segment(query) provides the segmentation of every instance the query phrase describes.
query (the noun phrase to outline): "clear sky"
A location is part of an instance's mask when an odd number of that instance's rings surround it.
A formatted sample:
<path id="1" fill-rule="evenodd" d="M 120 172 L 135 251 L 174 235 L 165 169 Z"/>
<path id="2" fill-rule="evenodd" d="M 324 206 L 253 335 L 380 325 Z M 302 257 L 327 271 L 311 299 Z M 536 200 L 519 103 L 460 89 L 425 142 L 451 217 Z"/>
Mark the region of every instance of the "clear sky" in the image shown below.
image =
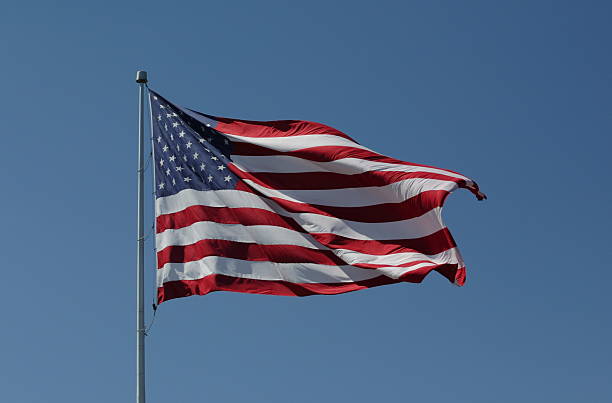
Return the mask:
<path id="1" fill-rule="evenodd" d="M 444 214 L 468 265 L 468 283 L 459 289 L 434 272 L 421 284 L 400 284 L 335 296 L 297 298 L 225 293 L 179 299 L 162 304 L 147 342 L 148 402 L 467 402 L 612 402 L 611 248 L 610 244 L 612 95 L 611 4 L 603 1 L 307 1 L 86 2 L 6 1 L 0 14 L 2 149 L 0 163 L 2 174 L 2 294 L 0 344 L 0 395 L 5 402 L 128 402 L 134 400 L 137 92 L 135 70 L 147 69 L 151 87 L 179 104 L 211 114 L 257 120 L 296 119 L 320 121 L 342 130 L 366 146 L 396 158 L 458 171 L 475 179 L 490 200 L 478 203 L 468 191 L 458 191 L 447 200 Z M 147 244 L 147 302 L 153 299 L 153 249 Z"/>

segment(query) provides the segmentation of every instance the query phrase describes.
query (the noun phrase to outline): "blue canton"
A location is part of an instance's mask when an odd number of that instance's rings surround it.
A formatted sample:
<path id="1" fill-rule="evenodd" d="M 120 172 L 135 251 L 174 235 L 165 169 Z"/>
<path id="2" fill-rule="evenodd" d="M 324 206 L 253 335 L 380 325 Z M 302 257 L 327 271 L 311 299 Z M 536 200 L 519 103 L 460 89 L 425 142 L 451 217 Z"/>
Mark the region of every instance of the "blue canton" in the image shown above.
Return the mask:
<path id="1" fill-rule="evenodd" d="M 239 179 L 228 168 L 232 146 L 231 141 L 214 129 L 216 122 L 205 116 L 201 116 L 172 104 L 151 90 L 150 97 L 152 115 L 153 141 L 155 172 L 155 193 L 157 198 L 172 195 L 186 189 L 207 190 L 234 189 Z"/>

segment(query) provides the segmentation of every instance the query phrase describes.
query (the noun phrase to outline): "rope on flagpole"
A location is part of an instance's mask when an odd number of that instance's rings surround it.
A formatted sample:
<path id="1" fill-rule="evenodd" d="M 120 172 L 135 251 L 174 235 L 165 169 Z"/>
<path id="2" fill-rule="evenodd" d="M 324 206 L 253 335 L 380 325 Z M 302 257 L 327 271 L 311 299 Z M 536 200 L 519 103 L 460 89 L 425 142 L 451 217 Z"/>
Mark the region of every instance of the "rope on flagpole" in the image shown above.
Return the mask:
<path id="1" fill-rule="evenodd" d="M 146 328 L 144 334 L 145 336 L 149 336 L 149 333 L 155 321 L 158 305 L 155 304 L 157 303 L 152 303 L 153 311 L 153 315 L 151 320 L 149 324 Z"/>
<path id="2" fill-rule="evenodd" d="M 149 153 L 147 161 L 145 163 L 145 167 L 143 168 L 143 172 L 146 172 L 151 166 L 152 157 L 152 153 Z"/>
<path id="3" fill-rule="evenodd" d="M 148 95 L 150 124 L 150 157 L 153 162 L 151 163 L 155 165 L 155 152 L 153 132 L 153 115 L 151 98 L 150 93 L 150 89 L 147 82 L 144 84 L 147 90 Z M 156 233 L 156 196 L 157 194 L 156 169 L 154 165 L 152 168 L 152 191 L 153 201 L 152 205 L 153 211 L 153 217 L 154 217 L 149 234 L 148 233 L 147 238 L 151 236 L 151 234 Z M 158 306 L 157 303 L 157 292 L 156 281 L 154 282 L 153 303 L 152 302 L 153 315 L 151 320 L 144 333 L 147 337 L 155 321 Z M 157 268 L 157 252 L 155 242 L 153 242 L 153 252 L 155 264 Z"/>
<path id="4" fill-rule="evenodd" d="M 150 230 L 148 232 L 142 239 L 146 241 L 147 240 L 150 238 L 153 233 L 154 229 L 154 226 L 151 226 Z M 155 252 L 155 248 L 153 248 L 154 250 Z"/>

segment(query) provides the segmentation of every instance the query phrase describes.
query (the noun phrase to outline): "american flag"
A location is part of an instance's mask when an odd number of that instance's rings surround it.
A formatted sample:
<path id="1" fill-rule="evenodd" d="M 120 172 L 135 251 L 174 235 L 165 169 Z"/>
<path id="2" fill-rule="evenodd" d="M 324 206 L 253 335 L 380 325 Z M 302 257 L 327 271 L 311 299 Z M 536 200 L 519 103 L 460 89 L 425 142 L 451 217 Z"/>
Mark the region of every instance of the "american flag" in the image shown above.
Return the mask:
<path id="1" fill-rule="evenodd" d="M 485 197 L 471 179 L 452 171 L 401 161 L 381 155 L 359 144 L 343 133 L 326 125 L 305 121 L 281 121 L 261 122 L 215 117 L 177 106 L 150 89 L 155 187 L 157 277 L 158 303 L 174 298 L 220 291 L 283 295 L 335 294 L 399 282 L 421 282 L 430 271 L 437 271 L 459 286 L 465 283 L 465 266 L 454 240 L 441 220 L 441 208 L 449 193 L 460 187 L 472 191 L 479 200 Z"/>

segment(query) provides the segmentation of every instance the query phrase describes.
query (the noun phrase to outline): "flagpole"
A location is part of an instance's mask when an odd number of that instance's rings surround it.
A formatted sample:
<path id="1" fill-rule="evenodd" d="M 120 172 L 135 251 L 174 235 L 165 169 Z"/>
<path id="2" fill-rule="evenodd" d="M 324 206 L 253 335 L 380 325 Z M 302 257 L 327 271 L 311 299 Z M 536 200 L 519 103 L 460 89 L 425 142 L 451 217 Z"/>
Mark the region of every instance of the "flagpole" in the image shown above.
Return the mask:
<path id="1" fill-rule="evenodd" d="M 137 224 L 138 230 L 137 243 L 136 291 L 137 297 L 137 326 L 136 324 L 137 337 L 136 356 L 137 366 L 136 403 L 145 403 L 145 332 L 144 309 L 144 121 L 145 87 L 147 80 L 147 71 L 137 71 L 136 81 L 139 86 L 138 156 L 138 193 Z"/>

